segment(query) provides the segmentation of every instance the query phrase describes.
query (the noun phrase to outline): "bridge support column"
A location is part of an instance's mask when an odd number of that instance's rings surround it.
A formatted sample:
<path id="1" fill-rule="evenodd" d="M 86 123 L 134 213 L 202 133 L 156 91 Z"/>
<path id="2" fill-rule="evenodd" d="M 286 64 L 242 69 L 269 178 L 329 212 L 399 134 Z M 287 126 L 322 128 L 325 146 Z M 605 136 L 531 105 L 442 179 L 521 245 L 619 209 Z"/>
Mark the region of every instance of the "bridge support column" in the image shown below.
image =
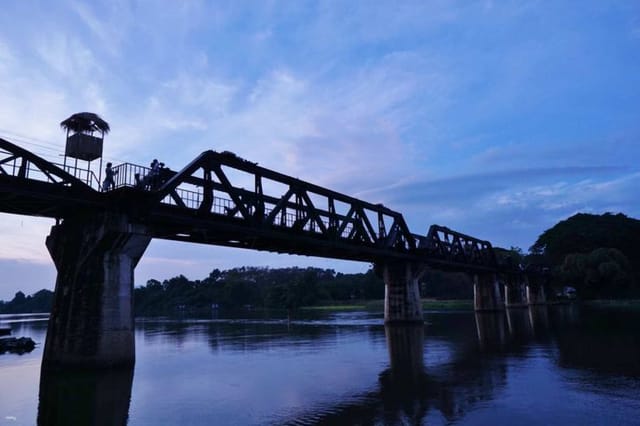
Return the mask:
<path id="1" fill-rule="evenodd" d="M 423 318 L 422 306 L 419 291 L 419 279 L 423 274 L 425 270 L 408 262 L 389 262 L 382 265 L 382 273 L 385 285 L 384 319 L 386 324 L 395 323 L 420 323 L 424 321 Z"/>
<path id="2" fill-rule="evenodd" d="M 135 352 L 133 310 L 133 291 L 134 269 L 152 238 L 145 233 L 144 227 L 130 224 L 126 216 L 117 214 L 105 213 L 89 216 L 68 218 L 52 228 L 46 244 L 58 271 L 53 305 L 49 321 L 42 364 L 44 369 L 72 368 L 77 367 L 102 368 L 118 366 L 133 366 L 135 362 Z"/>
<path id="3" fill-rule="evenodd" d="M 508 275 L 505 277 L 504 288 L 504 299 L 505 307 L 507 308 L 526 307 L 527 303 L 526 294 L 526 283 L 524 282 L 522 277 L 513 275 Z"/>
<path id="4" fill-rule="evenodd" d="M 494 311 L 504 309 L 504 305 L 499 283 L 496 274 L 492 273 L 487 273 L 474 275 L 474 309 L 477 311 Z"/>
<path id="5" fill-rule="evenodd" d="M 530 305 L 536 305 L 547 304 L 546 295 L 544 285 L 541 283 L 531 282 L 531 280 L 527 280 L 526 289 L 526 293 L 527 303 Z"/>

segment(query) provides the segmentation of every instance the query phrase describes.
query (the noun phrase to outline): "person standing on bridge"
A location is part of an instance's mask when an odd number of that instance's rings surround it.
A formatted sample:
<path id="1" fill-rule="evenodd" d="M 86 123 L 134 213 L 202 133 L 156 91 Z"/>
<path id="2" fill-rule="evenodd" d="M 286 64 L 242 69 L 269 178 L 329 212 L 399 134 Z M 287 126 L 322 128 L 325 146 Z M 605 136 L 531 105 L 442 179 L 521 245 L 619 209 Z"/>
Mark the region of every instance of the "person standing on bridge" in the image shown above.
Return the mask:
<path id="1" fill-rule="evenodd" d="M 151 163 L 150 165 L 151 169 L 149 173 L 150 185 L 150 189 L 154 189 L 159 186 L 159 179 L 161 167 L 162 162 L 161 164 L 157 159 L 154 159 Z"/>
<path id="2" fill-rule="evenodd" d="M 103 191 L 105 191 L 115 189 L 115 183 L 114 178 L 118 171 L 114 171 L 112 168 L 112 163 L 108 162 L 105 169 L 105 178 L 103 182 Z"/>

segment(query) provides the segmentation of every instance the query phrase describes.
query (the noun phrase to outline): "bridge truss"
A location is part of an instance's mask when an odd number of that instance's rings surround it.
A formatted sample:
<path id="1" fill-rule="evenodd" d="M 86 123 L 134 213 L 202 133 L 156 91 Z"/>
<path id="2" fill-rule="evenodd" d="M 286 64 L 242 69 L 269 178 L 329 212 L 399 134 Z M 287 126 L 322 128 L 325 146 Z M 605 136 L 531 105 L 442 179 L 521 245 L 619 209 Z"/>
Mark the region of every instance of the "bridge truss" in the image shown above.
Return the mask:
<path id="1" fill-rule="evenodd" d="M 79 208 L 86 208 L 96 204 L 95 192 L 81 180 L 54 164 L 0 137 L 0 211 L 9 213 L 60 218 Z"/>
<path id="2" fill-rule="evenodd" d="M 495 270 L 498 266 L 490 243 L 435 225 L 431 226 L 426 236 L 411 233 L 402 215 L 380 204 L 372 204 L 265 168 L 227 152 L 205 151 L 178 173 L 165 169 L 156 175 L 148 168 L 127 163 L 114 167 L 118 172 L 116 190 L 101 192 L 57 166 L 5 140 L 0 138 L 0 211 L 61 219 L 85 211 L 112 211 L 128 214 L 135 223 L 143 224 L 155 238 L 237 247 L 286 253 L 372 262 L 395 260 L 412 261 L 440 268 L 459 270 Z"/>

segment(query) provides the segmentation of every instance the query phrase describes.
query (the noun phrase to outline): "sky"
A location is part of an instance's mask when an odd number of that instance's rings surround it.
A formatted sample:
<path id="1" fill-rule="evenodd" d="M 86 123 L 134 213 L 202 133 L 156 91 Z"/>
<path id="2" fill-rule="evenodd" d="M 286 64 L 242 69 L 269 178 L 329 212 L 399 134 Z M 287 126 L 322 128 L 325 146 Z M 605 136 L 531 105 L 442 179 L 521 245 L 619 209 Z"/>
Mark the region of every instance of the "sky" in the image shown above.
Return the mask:
<path id="1" fill-rule="evenodd" d="M 640 2 L 631 1 L 315 1 L 55 1 L 5 1 L 0 12 L 0 136 L 52 161 L 61 162 L 65 135 L 58 123 L 80 110 L 98 113 L 112 126 L 104 147 L 105 161 L 146 164 L 154 157 L 178 171 L 204 150 L 230 151 L 266 167 L 399 211 L 415 234 L 425 234 L 431 224 L 444 225 L 504 247 L 517 246 L 527 250 L 544 230 L 576 213 L 620 212 L 640 218 Z M 153 240 L 135 271 L 136 285 L 180 275 L 202 280 L 213 268 L 226 269 L 238 266 L 315 266 L 343 272 L 363 272 L 370 266 L 366 264 Z M 10 300 L 18 289 L 28 294 L 54 286 L 56 271 L 43 243 L 53 220 L 0 214 L 0 300 Z"/>

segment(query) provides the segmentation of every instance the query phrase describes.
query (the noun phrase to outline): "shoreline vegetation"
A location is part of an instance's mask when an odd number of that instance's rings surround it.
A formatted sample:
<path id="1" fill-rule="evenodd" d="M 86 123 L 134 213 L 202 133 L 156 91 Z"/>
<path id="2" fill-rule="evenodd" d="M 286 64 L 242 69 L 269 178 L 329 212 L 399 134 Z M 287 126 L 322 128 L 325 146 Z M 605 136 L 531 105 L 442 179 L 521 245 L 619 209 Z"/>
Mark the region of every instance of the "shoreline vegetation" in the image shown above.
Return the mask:
<path id="1" fill-rule="evenodd" d="M 354 311 L 358 310 L 375 311 L 384 311 L 384 300 L 363 300 L 345 304 L 321 304 L 313 306 L 302 306 L 298 310 L 309 311 Z M 429 299 L 421 299 L 423 310 L 473 310 L 473 301 L 456 299 L 447 300 Z"/>
<path id="2" fill-rule="evenodd" d="M 384 308 L 384 300 L 376 299 L 374 300 L 357 300 L 344 303 L 321 304 L 309 306 L 302 306 L 295 308 L 292 312 L 340 312 L 359 311 L 382 312 Z M 594 299 L 596 300 L 550 301 L 547 306 L 567 304 L 575 304 L 595 308 L 633 310 L 640 310 L 640 299 Z M 436 311 L 473 311 L 473 301 L 465 299 L 426 299 L 421 299 L 423 312 Z M 159 311 L 152 313 L 136 314 L 136 317 L 145 317 L 162 316 L 187 313 L 202 314 L 208 311 L 213 311 L 217 309 L 208 309 L 183 307 L 177 309 L 173 308 L 165 311 Z M 275 308 L 269 308 L 257 306 L 242 306 L 227 309 L 234 312 L 254 312 L 262 310 L 266 312 L 279 313 L 286 313 L 287 309 Z M 50 314 L 49 310 L 40 312 L 0 312 L 5 317 Z"/>

